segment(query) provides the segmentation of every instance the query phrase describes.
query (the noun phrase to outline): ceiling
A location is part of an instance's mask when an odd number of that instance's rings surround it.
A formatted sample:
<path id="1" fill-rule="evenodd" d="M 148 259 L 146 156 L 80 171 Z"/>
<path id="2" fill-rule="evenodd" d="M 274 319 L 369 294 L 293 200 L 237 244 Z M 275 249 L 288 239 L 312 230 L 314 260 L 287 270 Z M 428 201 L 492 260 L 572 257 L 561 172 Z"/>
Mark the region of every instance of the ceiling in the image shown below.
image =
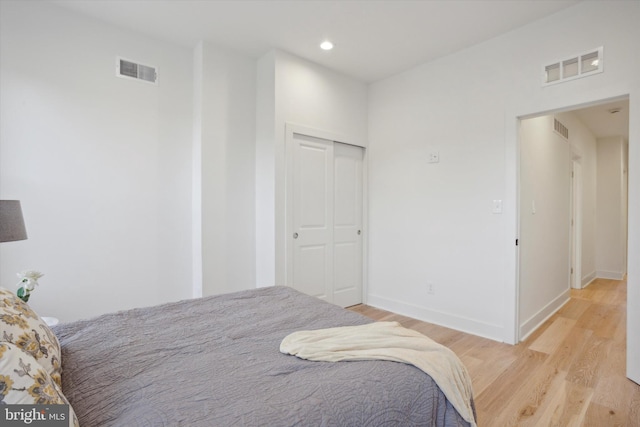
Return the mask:
<path id="1" fill-rule="evenodd" d="M 629 136 L 629 101 L 626 99 L 597 105 L 573 111 L 584 125 L 598 138 L 618 136 L 623 136 L 628 142 Z"/>
<path id="2" fill-rule="evenodd" d="M 200 39 L 257 58 L 274 48 L 286 51 L 367 82 L 373 82 L 401 72 L 420 64 L 482 42 L 578 3 L 581 0 L 399 0 L 354 1 L 318 0 L 105 0 L 40 0 L 48 1 L 83 14 L 89 15 L 115 25 L 188 47 L 194 47 Z M 336 45 L 332 51 L 321 51 L 318 46 L 324 39 L 329 39 Z"/>

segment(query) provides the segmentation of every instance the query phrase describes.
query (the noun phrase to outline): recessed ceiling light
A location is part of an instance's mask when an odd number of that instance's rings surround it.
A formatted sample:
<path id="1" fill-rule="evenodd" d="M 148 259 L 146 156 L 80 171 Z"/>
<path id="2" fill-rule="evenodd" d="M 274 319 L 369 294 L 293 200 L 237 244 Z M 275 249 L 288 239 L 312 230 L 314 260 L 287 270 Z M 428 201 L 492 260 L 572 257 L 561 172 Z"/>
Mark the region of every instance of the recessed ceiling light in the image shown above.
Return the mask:
<path id="1" fill-rule="evenodd" d="M 333 43 L 327 40 L 320 44 L 320 48 L 324 50 L 329 50 L 333 49 L 334 46 Z"/>

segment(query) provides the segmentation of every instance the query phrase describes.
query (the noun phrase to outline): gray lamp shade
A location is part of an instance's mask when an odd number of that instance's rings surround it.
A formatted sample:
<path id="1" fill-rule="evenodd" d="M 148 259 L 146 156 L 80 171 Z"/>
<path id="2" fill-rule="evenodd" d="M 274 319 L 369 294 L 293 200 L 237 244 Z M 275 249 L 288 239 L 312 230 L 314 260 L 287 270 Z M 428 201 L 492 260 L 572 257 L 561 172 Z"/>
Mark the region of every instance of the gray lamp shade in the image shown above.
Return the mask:
<path id="1" fill-rule="evenodd" d="M 0 200 L 0 242 L 7 242 L 27 239 L 27 235 L 21 209 L 20 201 L 16 200 Z"/>

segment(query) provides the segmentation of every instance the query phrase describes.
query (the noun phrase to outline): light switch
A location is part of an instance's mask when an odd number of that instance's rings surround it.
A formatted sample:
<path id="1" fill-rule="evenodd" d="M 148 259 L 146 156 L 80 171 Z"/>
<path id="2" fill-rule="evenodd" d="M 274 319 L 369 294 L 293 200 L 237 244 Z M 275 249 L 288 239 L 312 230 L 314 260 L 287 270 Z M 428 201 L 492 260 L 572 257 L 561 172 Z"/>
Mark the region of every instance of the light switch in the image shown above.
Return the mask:
<path id="1" fill-rule="evenodd" d="M 493 200 L 492 211 L 492 213 L 497 214 L 501 214 L 502 212 L 502 200 Z"/>

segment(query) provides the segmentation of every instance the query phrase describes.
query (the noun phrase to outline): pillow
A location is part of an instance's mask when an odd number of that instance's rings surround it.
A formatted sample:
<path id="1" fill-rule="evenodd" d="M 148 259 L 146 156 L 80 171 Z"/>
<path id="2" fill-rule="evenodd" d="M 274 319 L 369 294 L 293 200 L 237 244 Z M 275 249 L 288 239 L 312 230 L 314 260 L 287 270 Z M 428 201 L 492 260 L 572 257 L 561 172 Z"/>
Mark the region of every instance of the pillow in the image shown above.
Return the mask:
<path id="1" fill-rule="evenodd" d="M 65 404 L 69 403 L 56 383 L 46 371 L 33 357 L 16 346 L 9 343 L 0 343 L 0 405 L 7 404 L 20 404 L 25 405 L 29 404 L 46 405 Z M 69 405 L 69 427 L 80 427 L 73 408 Z"/>
<path id="2" fill-rule="evenodd" d="M 61 386 L 61 354 L 60 345 L 56 336 L 41 318 L 25 303 L 14 294 L 6 289 L 0 288 L 0 329 L 2 333 L 0 337 L 0 343 L 4 342 L 13 344 L 31 355 L 47 372 L 60 388 Z"/>

